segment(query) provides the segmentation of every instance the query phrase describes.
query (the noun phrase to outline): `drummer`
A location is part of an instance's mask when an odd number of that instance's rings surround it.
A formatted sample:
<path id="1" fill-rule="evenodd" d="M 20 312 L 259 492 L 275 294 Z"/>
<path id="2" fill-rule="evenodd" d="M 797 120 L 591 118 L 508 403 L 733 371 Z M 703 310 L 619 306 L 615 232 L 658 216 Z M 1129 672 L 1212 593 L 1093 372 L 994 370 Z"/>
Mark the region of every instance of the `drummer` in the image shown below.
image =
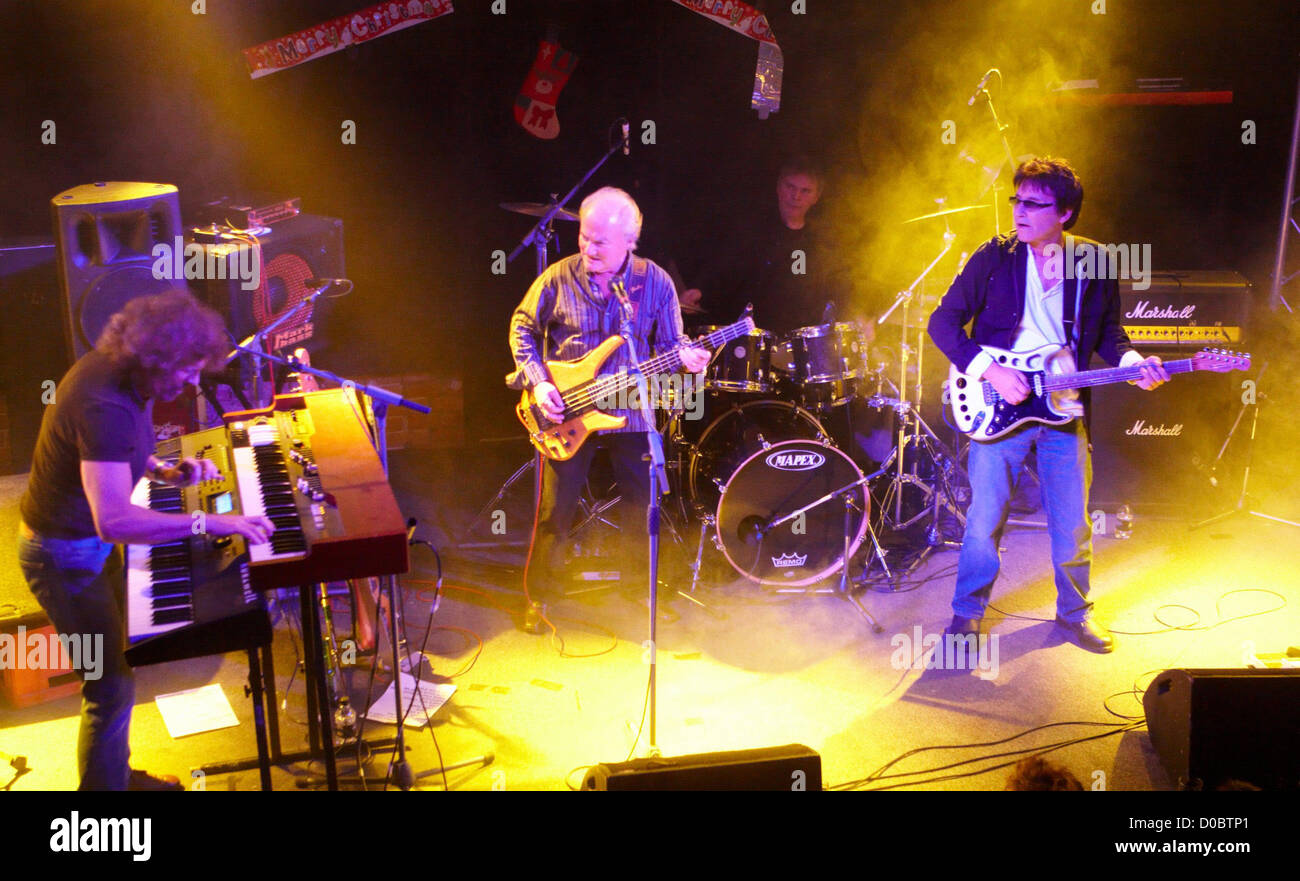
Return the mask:
<path id="1" fill-rule="evenodd" d="M 725 324 L 735 320 L 747 302 L 753 304 L 756 325 L 780 337 L 795 329 L 848 319 L 847 288 L 837 268 L 833 249 L 828 246 L 825 230 L 812 211 L 823 195 L 826 179 L 820 167 L 804 155 L 785 160 L 777 175 L 775 204 L 763 211 L 748 228 L 738 230 L 729 242 L 724 242 L 709 264 L 698 273 L 700 286 L 686 289 L 680 294 L 684 313 L 707 314 L 710 323 Z M 864 330 L 874 326 L 862 321 Z M 832 300 L 837 306 L 827 309 Z"/>

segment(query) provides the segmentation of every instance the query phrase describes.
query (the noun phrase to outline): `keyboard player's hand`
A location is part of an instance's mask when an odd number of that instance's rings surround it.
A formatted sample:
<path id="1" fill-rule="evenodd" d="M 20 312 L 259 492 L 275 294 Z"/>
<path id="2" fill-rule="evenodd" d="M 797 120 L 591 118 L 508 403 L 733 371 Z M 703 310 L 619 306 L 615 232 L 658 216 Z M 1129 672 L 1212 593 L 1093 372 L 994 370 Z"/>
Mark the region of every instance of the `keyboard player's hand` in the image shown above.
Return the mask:
<path id="1" fill-rule="evenodd" d="M 247 516 L 228 514 L 211 514 L 206 517 L 207 530 L 210 534 L 221 536 L 241 535 L 252 544 L 266 543 L 276 527 L 268 518 L 261 516 Z"/>

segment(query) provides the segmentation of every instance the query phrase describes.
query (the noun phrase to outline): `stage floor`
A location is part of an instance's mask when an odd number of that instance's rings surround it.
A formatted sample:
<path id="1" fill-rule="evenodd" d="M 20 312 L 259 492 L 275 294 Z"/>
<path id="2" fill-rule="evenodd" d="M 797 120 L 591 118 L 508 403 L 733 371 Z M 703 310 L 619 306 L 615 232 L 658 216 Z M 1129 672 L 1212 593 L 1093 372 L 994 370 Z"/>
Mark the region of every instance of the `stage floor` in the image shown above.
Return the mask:
<path id="1" fill-rule="evenodd" d="M 667 756 L 802 743 L 820 752 L 827 788 L 1002 789 L 1010 764 L 1023 754 L 1079 740 L 1050 754 L 1091 788 L 1151 790 L 1172 789 L 1141 723 L 1141 693 L 1155 674 L 1170 667 L 1241 667 L 1246 653 L 1275 654 L 1300 641 L 1300 577 L 1293 526 L 1240 516 L 1198 531 L 1186 528 L 1209 509 L 1178 519 L 1139 518 L 1130 540 L 1096 536 L 1093 581 L 1098 616 L 1116 632 L 1116 652 L 1098 656 L 1062 640 L 1051 623 L 1055 600 L 1045 531 L 1013 526 L 1004 538 L 1004 568 L 987 621 L 992 638 L 978 670 L 927 670 L 922 644 L 948 624 L 956 551 L 933 553 L 899 591 L 867 590 L 858 597 L 883 626 L 877 634 L 847 599 L 832 595 L 775 595 L 739 577 L 714 578 L 690 596 L 682 561 L 695 554 L 695 529 L 665 552 L 669 591 L 662 595 L 658 625 L 656 745 Z M 640 583 L 563 599 L 547 608 L 557 632 L 521 630 L 520 544 L 457 551 L 453 546 L 500 484 L 528 455 L 517 445 L 486 445 L 467 450 L 393 454 L 393 484 L 405 513 L 421 519 L 420 535 L 440 547 L 445 577 L 442 602 L 431 617 L 435 560 L 426 548 L 415 548 L 404 597 L 410 650 L 426 646 L 424 676 L 458 686 L 430 729 L 408 729 L 409 760 L 416 773 L 491 753 L 493 762 L 447 772 L 451 789 L 563 790 L 580 786 L 586 766 L 623 761 L 649 746 L 646 590 Z M 133 765 L 211 789 L 256 789 L 256 770 L 196 778 L 191 769 L 256 754 L 243 654 L 140 668 L 133 728 Z M 71 697 L 20 710 L 6 709 L 0 720 L 0 753 L 25 756 L 31 771 L 12 783 L 14 791 L 74 788 L 79 699 Z M 156 695 L 219 683 L 240 720 L 239 726 L 174 740 L 163 727 Z M 276 632 L 275 657 L 285 750 L 306 742 L 304 680 L 296 675 L 296 602 L 285 600 Z M 491 510 L 467 538 L 478 542 L 527 540 L 531 486 L 527 476 L 495 508 L 506 533 L 493 535 Z M 4 478 L 3 547 L 12 549 L 21 476 Z M 319 764 L 274 769 L 274 788 L 289 789 L 322 770 Z M 366 705 L 368 666 L 347 673 L 354 706 Z M 1259 508 L 1294 520 L 1299 512 L 1268 507 L 1288 501 L 1265 486 Z M 373 750 L 368 768 L 381 775 L 390 759 L 386 748 Z M 5 550 L 4 578 L 18 578 L 12 551 Z M 442 788 L 441 773 L 420 778 L 420 787 Z M 367 735 L 388 738 L 393 728 L 371 724 Z M 340 602 L 335 624 L 347 631 L 347 605 Z M 347 770 L 357 749 L 348 746 L 339 762 Z M 929 747 L 888 768 L 902 754 Z"/>

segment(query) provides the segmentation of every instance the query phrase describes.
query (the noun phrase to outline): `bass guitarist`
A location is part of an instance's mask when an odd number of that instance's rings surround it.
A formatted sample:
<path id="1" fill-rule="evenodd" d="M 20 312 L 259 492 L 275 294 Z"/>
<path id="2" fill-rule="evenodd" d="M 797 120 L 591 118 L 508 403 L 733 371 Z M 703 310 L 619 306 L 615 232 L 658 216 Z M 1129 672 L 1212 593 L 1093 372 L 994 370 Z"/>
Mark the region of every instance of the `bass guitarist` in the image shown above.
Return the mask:
<path id="1" fill-rule="evenodd" d="M 1111 366 L 1141 366 L 1140 388 L 1151 390 L 1170 378 L 1156 355 L 1145 359 L 1132 348 L 1122 327 L 1118 281 L 1111 270 L 1080 279 L 1073 246 L 1067 250 L 1065 232 L 1076 225 L 1084 190 L 1073 168 L 1065 160 L 1045 157 L 1028 160 L 1015 171 L 1013 205 L 1014 233 L 993 238 L 976 251 L 931 316 L 928 328 L 932 340 L 959 370 L 988 382 L 1006 401 L 1018 405 L 1032 391 L 1021 372 L 994 362 L 980 345 L 1022 351 L 1048 345 L 1068 346 L 1074 355 L 1070 370 L 1086 368 L 1094 351 Z M 949 634 L 977 634 L 1000 566 L 998 544 L 1009 513 L 1014 478 L 1032 448 L 1036 448 L 1043 507 L 1047 516 L 1057 592 L 1056 627 L 1082 648 L 1101 653 L 1113 651 L 1114 637 L 1090 614 L 1091 525 L 1086 509 L 1091 477 L 1090 449 L 1084 420 L 1077 418 L 1057 427 L 1030 421 L 992 441 L 971 441 L 968 467 L 973 492 L 959 562 Z M 1086 396 L 1072 404 L 1075 417 L 1085 416 Z M 1089 248 L 1097 243 L 1071 238 Z M 963 329 L 973 320 L 971 336 Z"/>
<path id="2" fill-rule="evenodd" d="M 669 275 L 655 263 L 633 253 L 641 231 L 642 215 L 635 201 L 623 190 L 605 186 L 585 198 L 580 209 L 579 253 L 553 263 L 535 280 L 510 319 L 509 342 L 517 369 L 506 380 L 514 390 L 531 389 L 537 405 L 551 422 L 562 422 L 565 404 L 546 367 L 545 361 L 571 361 L 586 355 L 605 340 L 620 333 L 627 308 L 631 310 L 631 336 L 637 351 L 623 345 L 604 362 L 599 375 L 614 374 L 654 355 L 674 349 L 686 342 L 677 294 Z M 596 447 L 608 449 L 622 497 L 623 577 L 645 571 L 647 559 L 643 516 L 649 497 L 647 433 L 657 429 L 633 396 L 626 400 L 612 399 L 604 409 L 609 415 L 625 417 L 627 423 L 584 444 L 566 461 L 546 459 L 531 579 L 545 597 L 562 595 L 559 576 L 563 563 L 564 545 Z M 708 349 L 686 347 L 679 352 L 686 371 L 700 373 L 712 356 Z"/>

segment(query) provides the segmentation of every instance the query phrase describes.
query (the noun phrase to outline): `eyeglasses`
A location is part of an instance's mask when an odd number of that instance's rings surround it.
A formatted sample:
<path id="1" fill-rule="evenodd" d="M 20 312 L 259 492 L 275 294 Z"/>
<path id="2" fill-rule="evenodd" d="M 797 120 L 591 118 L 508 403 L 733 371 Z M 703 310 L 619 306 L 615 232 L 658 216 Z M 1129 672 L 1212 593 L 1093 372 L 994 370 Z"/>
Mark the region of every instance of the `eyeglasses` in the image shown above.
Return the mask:
<path id="1" fill-rule="evenodd" d="M 1054 203 L 1040 202 L 1031 200 L 1023 199 L 1013 195 L 1009 199 L 1010 204 L 1014 207 L 1018 205 L 1023 205 L 1029 209 L 1035 210 L 1054 206 Z"/>

